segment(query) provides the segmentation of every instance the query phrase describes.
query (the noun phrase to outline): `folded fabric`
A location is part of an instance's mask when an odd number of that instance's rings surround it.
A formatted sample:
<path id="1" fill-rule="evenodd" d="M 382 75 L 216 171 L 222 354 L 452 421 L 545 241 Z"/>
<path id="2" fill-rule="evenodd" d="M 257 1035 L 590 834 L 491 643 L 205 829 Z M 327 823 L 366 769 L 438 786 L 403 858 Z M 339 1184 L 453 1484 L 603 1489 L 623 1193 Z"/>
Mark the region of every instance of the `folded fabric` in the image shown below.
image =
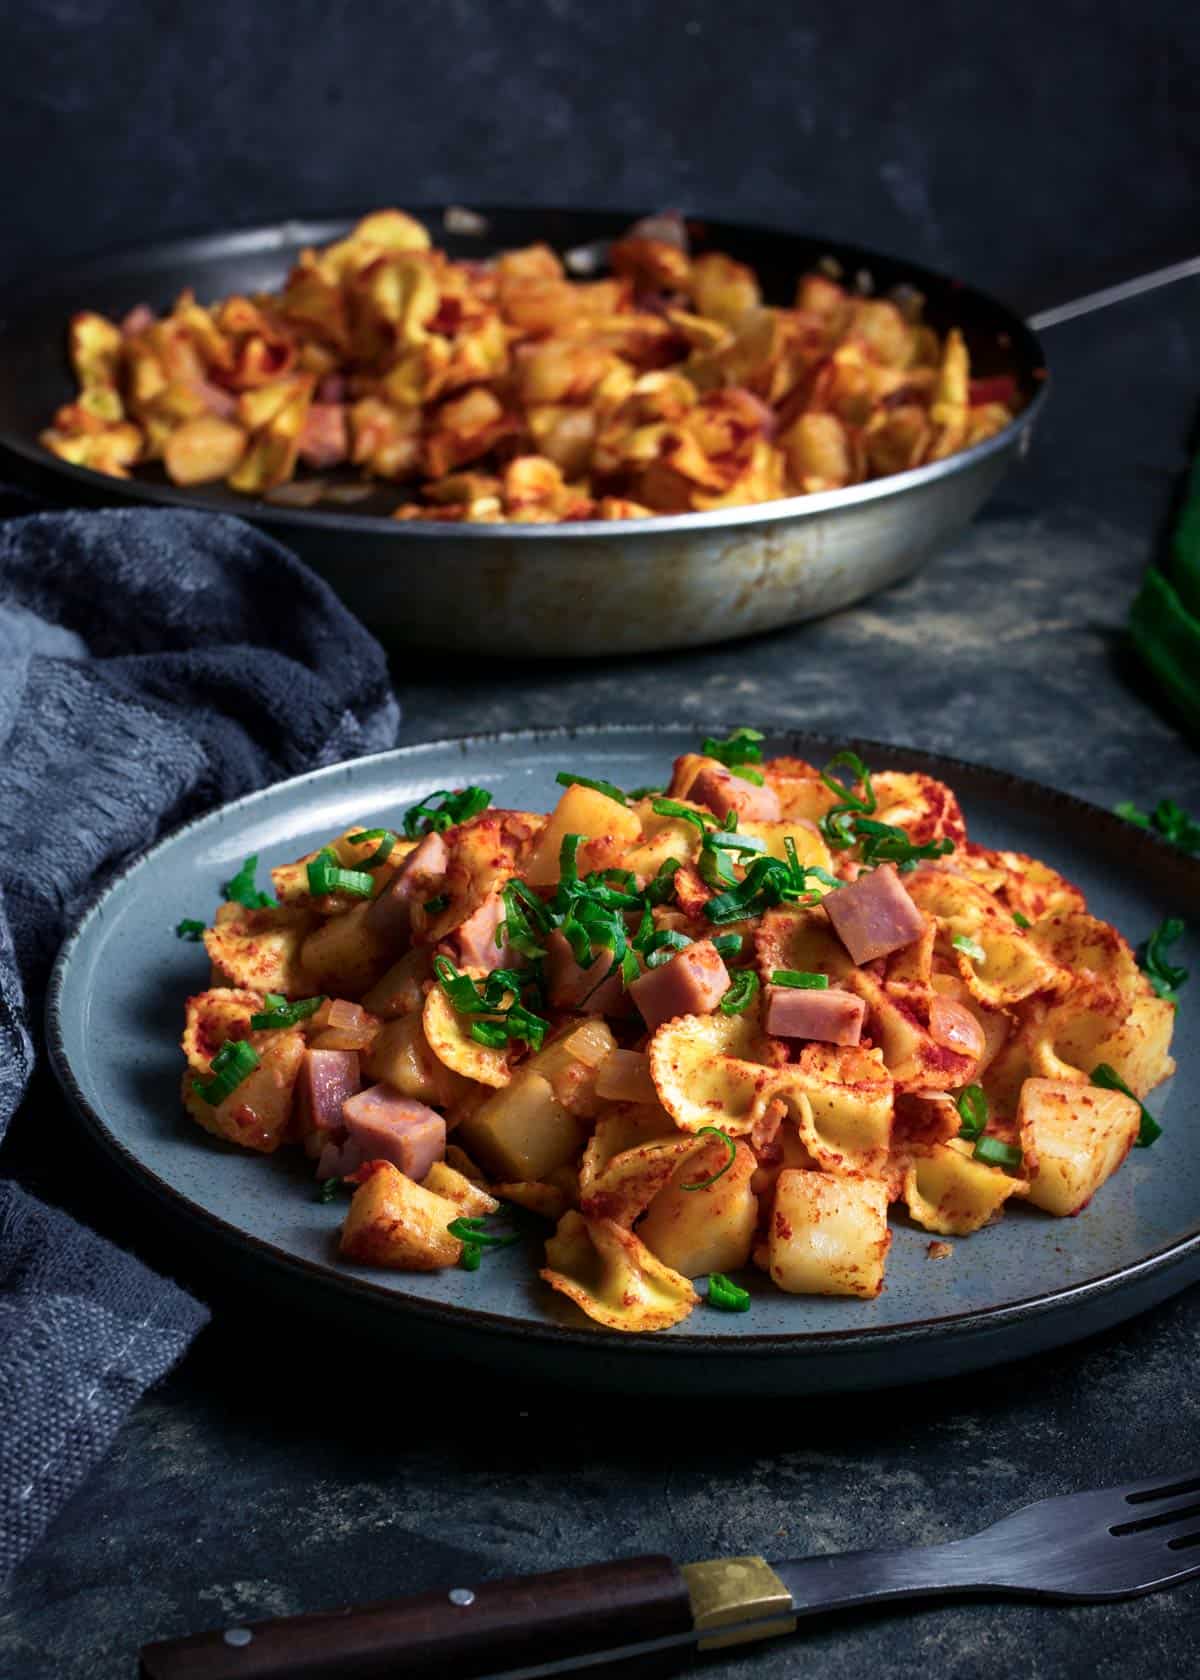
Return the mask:
<path id="1" fill-rule="evenodd" d="M 1191 732 L 1200 737 L 1200 459 L 1198 455 L 1183 489 L 1163 567 L 1150 566 L 1130 614 L 1130 636 L 1147 668 Z"/>
<path id="2" fill-rule="evenodd" d="M 163 831 L 215 804 L 307 768 L 384 749 L 393 743 L 399 715 L 381 648 L 330 592 L 285 549 L 236 519 L 187 512 L 115 510 L 33 514 L 0 523 L 0 1141 L 27 1091 L 37 1055 L 41 994 L 57 945 L 106 876 Z M 109 1444 L 129 1406 L 172 1364 L 205 1320 L 205 1310 L 178 1288 L 65 1215 L 0 1177 L 0 1578 L 9 1571 Z M 38 1116 L 50 1150 L 71 1121 L 62 1113 Z"/>

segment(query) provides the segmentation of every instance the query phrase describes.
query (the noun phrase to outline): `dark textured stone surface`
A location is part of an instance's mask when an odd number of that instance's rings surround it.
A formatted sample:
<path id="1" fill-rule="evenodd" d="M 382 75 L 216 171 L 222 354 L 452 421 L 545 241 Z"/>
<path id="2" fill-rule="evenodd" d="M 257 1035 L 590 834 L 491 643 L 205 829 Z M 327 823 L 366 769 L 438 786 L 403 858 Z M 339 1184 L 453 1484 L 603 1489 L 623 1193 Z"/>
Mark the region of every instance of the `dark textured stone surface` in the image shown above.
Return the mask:
<path id="1" fill-rule="evenodd" d="M 1166 258 L 1195 174 L 1195 135 L 1181 125 L 1189 49 L 1173 45 L 1170 6 L 1143 7 L 1097 45 L 1094 6 L 1072 6 L 1041 51 L 1046 9 L 1014 4 L 977 52 L 971 13 L 930 5 L 872 71 L 847 46 L 884 7 L 789 26 L 771 52 L 754 8 L 681 8 L 648 69 L 646 12 L 628 5 L 575 14 L 565 7 L 483 7 L 395 8 L 375 53 L 338 10 L 298 3 L 289 14 L 306 49 L 270 73 L 271 13 L 215 5 L 160 43 L 167 8 L 92 3 L 37 7 L 14 21 L 13 48 L 41 66 L 0 109 L 4 155 L 37 113 L 91 124 L 87 151 L 49 140 L 45 184 L 8 225 L 36 253 L 321 204 L 412 197 L 673 198 L 744 215 L 761 213 L 900 248 L 1042 301 L 1147 250 Z M 647 1405 L 482 1383 L 263 1304 L 251 1283 L 214 1285 L 204 1263 L 146 1227 L 139 1205 L 106 1176 L 98 1220 L 215 1297 L 216 1321 L 176 1376 L 146 1402 L 0 1601 L 0 1675 L 129 1680 L 138 1644 L 156 1635 L 657 1548 L 683 1559 L 753 1550 L 775 1555 L 952 1537 L 1032 1498 L 1194 1465 L 1200 1420 L 1194 1373 L 1200 1290 L 1079 1347 L 948 1384 L 835 1402 Z M 918 577 L 853 612 L 737 646 L 610 666 L 450 667 L 433 655 L 397 663 L 406 741 L 485 727 L 667 716 L 850 729 L 1010 767 L 1104 803 L 1169 792 L 1200 809 L 1200 762 L 1130 664 L 1119 632 L 1184 457 L 1200 376 L 1195 286 L 1057 332 L 1049 347 L 1058 389 L 1030 459 L 968 535 Z M 1200 1583 L 1128 1603 L 1072 1609 L 972 1602 L 815 1622 L 800 1644 L 728 1655 L 703 1670 L 722 1679 L 931 1676 L 1191 1680 L 1200 1631 Z M 1129 143 L 1115 176 L 1093 166 L 1101 107 Z M 118 67 L 85 91 L 81 71 L 108 30 Z M 958 43 L 922 75 L 936 30 Z M 513 41 L 526 53 L 526 81 L 510 85 Z M 1113 233 L 1107 213 L 1116 200 L 1136 206 Z M 743 127 L 738 148 L 697 139 Z M 419 76 L 404 36 L 422 40 Z M 986 190 L 990 221 L 968 201 Z"/>

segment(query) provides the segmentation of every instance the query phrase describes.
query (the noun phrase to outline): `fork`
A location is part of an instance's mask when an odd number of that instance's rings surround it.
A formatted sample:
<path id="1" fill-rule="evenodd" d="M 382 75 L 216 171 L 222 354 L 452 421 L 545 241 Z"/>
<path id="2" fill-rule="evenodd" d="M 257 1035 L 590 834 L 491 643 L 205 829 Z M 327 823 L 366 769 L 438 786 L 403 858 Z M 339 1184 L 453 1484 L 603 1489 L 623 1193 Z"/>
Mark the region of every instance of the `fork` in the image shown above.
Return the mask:
<path id="1" fill-rule="evenodd" d="M 676 1566 L 668 1557 L 654 1556 L 444 1590 L 368 1607 L 257 1623 L 148 1645 L 141 1653 L 141 1680 L 333 1680 L 397 1676 L 465 1680 L 524 1680 L 635 1660 L 669 1664 L 695 1650 L 706 1650 L 794 1632 L 799 1618 L 822 1611 L 915 1598 L 995 1592 L 1061 1601 L 1105 1600 L 1141 1595 L 1200 1575 L 1200 1472 L 1038 1501 L 1019 1509 L 972 1536 L 932 1546 L 885 1548 L 768 1563 L 755 1556 Z"/>

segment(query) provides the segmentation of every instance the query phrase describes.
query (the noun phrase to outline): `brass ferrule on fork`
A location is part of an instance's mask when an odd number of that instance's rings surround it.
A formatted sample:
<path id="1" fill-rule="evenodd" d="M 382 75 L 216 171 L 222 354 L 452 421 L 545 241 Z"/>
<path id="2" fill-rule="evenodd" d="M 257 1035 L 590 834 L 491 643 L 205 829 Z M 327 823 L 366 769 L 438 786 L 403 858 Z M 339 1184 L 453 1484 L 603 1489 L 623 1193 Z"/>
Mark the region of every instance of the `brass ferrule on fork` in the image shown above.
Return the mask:
<path id="1" fill-rule="evenodd" d="M 700 1651 L 707 1651 L 792 1633 L 796 1627 L 791 1595 L 771 1566 L 761 1556 L 745 1556 L 683 1564 L 681 1571 L 687 1584 Z"/>

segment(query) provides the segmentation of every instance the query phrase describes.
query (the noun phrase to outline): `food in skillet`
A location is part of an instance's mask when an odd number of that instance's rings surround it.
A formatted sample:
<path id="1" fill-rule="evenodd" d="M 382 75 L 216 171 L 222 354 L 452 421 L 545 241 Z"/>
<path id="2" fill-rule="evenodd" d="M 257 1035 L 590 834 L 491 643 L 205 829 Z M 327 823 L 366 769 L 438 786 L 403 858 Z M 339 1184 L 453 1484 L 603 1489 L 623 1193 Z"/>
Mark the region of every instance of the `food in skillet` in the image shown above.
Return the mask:
<path id="1" fill-rule="evenodd" d="M 849 751 L 821 770 L 795 758 L 762 759 L 758 733 L 744 729 L 678 759 L 665 794 L 560 773 L 565 790 L 550 815 L 494 809 L 480 787 L 433 794 L 405 814 L 400 830 L 355 826 L 312 855 L 272 871 L 273 899 L 255 888 L 252 858 L 231 884 L 212 926 L 180 924 L 207 947 L 213 984 L 187 1002 L 183 1103 L 205 1129 L 252 1151 L 301 1146 L 330 1196 L 353 1190 L 340 1241 L 347 1261 L 409 1270 L 478 1265 L 490 1246 L 511 1241 L 514 1209 L 554 1220 L 541 1276 L 604 1326 L 647 1331 L 680 1322 L 698 1302 L 693 1280 L 708 1276 L 708 1303 L 740 1311 L 751 1298 L 728 1274 L 754 1263 L 784 1291 L 874 1297 L 882 1287 L 892 1205 L 939 1239 L 978 1231 L 1017 1198 L 1058 1216 L 1080 1211 L 1136 1143 L 1151 1144 L 1159 1130 L 1140 1100 L 1171 1073 L 1172 993 L 1187 975 L 1166 961 L 1171 926 L 1151 941 L 1145 974 L 1119 932 L 1088 913 L 1081 892 L 1042 862 L 970 843 L 954 793 L 925 774 L 870 771 Z"/>
<path id="2" fill-rule="evenodd" d="M 609 275 L 577 280 L 545 244 L 505 252 L 488 261 L 455 261 L 433 247 L 424 226 L 402 212 L 387 209 L 364 218 L 347 237 L 321 250 L 306 250 L 278 293 L 200 303 L 187 291 L 161 319 L 141 305 L 118 323 L 87 311 L 72 318 L 68 345 L 79 390 L 40 438 L 45 447 L 68 462 L 120 478 L 153 461 L 181 486 L 221 480 L 236 491 L 298 506 L 355 497 L 364 487 L 319 476 L 343 467 L 402 488 L 396 518 L 496 523 L 631 518 L 749 504 L 852 485 L 946 457 L 997 432 L 1013 418 L 1017 390 L 1011 377 L 972 381 L 967 347 L 957 328 L 941 336 L 921 320 L 919 296 L 866 296 L 820 271 L 800 277 L 790 307 L 768 307 L 753 270 L 717 250 L 691 255 L 680 217 L 652 217 L 611 247 Z"/>

